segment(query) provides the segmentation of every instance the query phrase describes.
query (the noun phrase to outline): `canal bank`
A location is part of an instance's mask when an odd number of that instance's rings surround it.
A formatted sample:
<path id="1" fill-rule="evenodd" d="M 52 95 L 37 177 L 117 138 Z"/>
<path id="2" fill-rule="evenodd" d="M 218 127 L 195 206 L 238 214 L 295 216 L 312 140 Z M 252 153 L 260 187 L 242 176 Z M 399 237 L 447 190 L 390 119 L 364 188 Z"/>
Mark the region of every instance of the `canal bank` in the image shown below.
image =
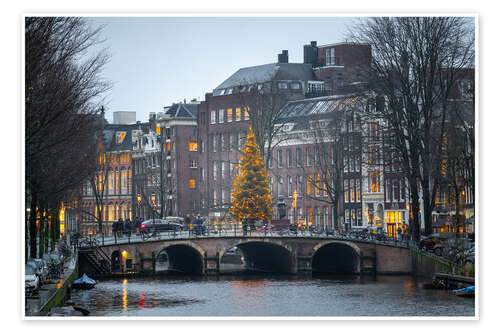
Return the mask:
<path id="1" fill-rule="evenodd" d="M 68 296 L 68 293 L 72 283 L 78 276 L 78 261 L 76 256 L 64 262 L 64 267 L 62 277 L 54 283 L 48 283 L 43 285 L 39 290 L 37 294 L 29 297 L 25 297 L 25 316 L 28 317 L 45 316 L 49 315 L 51 309 L 63 305 Z"/>

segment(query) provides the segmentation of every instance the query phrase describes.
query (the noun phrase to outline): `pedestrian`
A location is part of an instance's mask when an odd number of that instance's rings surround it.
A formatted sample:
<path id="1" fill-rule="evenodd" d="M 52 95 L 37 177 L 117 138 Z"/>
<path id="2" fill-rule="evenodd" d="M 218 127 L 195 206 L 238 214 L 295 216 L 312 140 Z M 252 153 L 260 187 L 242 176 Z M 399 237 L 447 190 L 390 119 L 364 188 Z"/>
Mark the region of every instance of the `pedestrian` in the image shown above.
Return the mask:
<path id="1" fill-rule="evenodd" d="M 119 218 L 118 223 L 118 233 L 120 238 L 122 237 L 124 228 L 124 222 L 122 218 Z"/>
<path id="2" fill-rule="evenodd" d="M 402 240 L 401 239 L 402 230 L 401 227 L 398 227 L 397 230 L 398 236 L 398 240 Z"/>
<path id="3" fill-rule="evenodd" d="M 125 222 L 125 232 L 128 238 L 129 237 L 130 239 L 132 227 L 132 224 L 129 218 L 127 218 Z"/>
<path id="4" fill-rule="evenodd" d="M 141 226 L 140 218 L 138 217 L 136 217 L 135 222 L 134 229 L 135 227 L 136 235 L 139 235 L 140 231 L 140 224 Z"/>
<path id="5" fill-rule="evenodd" d="M 184 226 L 187 228 L 189 228 L 189 226 L 191 222 L 191 220 L 189 214 L 188 214 L 185 219 L 184 222 Z"/>
<path id="6" fill-rule="evenodd" d="M 247 220 L 245 219 L 242 220 L 243 236 L 246 236 L 247 232 L 247 226 L 248 228 Z"/>
<path id="7" fill-rule="evenodd" d="M 117 240 L 117 238 L 118 226 L 116 221 L 112 223 L 112 229 L 113 235 L 115 239 L 115 244 Z"/>

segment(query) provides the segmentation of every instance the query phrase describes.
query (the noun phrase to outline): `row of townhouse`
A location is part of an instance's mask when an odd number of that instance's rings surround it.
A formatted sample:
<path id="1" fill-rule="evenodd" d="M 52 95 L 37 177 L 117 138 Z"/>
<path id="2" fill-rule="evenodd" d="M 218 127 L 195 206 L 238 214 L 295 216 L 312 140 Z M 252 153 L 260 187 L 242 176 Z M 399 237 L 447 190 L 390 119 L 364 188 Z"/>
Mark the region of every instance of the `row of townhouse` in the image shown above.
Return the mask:
<path id="1" fill-rule="evenodd" d="M 114 163 L 107 179 L 105 218 L 107 229 L 116 219 L 141 217 L 147 219 L 162 216 L 191 217 L 200 214 L 217 226 L 235 223 L 227 213 L 231 200 L 231 191 L 241 149 L 251 122 L 250 113 L 279 108 L 278 132 L 268 159 L 269 183 L 274 203 L 282 196 L 287 206 L 287 217 L 294 222 L 302 222 L 322 228 L 363 228 L 376 225 L 391 234 L 408 224 L 410 204 L 406 181 L 394 152 L 388 148 L 382 120 L 362 116 L 367 107 L 383 107 L 383 103 L 368 95 L 362 82 L 364 69 L 371 61 L 371 49 L 369 45 L 342 43 L 317 46 L 316 41 L 304 46 L 304 63 L 289 63 L 287 50 L 278 55 L 278 62 L 264 65 L 241 68 L 205 96 L 205 100 L 176 103 L 155 114 L 150 114 L 149 122 L 126 125 L 104 125 L 103 146 L 107 160 L 119 161 L 126 156 L 123 163 Z M 333 181 L 332 172 L 342 176 L 337 193 L 338 204 L 334 208 L 329 183 Z M 96 213 L 89 190 L 84 187 L 83 206 L 87 211 Z M 96 231 L 95 218 L 84 218 L 91 233 Z M 318 140 L 318 134 L 328 129 L 336 135 Z M 438 226 L 442 214 L 437 212 L 433 216 Z M 260 101 L 258 96 L 272 96 L 273 100 Z"/>

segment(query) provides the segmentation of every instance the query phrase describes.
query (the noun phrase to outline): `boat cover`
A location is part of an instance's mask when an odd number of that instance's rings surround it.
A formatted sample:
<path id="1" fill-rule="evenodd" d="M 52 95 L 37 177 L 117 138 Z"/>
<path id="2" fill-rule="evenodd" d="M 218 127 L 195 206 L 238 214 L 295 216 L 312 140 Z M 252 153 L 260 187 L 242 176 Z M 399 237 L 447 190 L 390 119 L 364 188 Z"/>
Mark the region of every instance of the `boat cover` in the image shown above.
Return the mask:
<path id="1" fill-rule="evenodd" d="M 74 281 L 73 284 L 96 284 L 96 282 L 92 279 L 90 278 L 84 273 L 82 277 Z"/>

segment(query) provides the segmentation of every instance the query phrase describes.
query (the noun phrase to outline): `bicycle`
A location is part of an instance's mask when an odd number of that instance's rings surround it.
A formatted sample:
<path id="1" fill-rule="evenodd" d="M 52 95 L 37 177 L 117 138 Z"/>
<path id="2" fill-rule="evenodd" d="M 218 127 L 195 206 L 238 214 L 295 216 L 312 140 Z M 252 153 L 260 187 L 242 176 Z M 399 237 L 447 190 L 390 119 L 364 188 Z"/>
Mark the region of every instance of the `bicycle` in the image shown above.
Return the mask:
<path id="1" fill-rule="evenodd" d="M 148 231 L 150 230 L 145 230 L 141 231 L 141 237 L 143 241 L 150 239 L 157 239 L 157 240 L 161 239 L 161 233 L 156 230 Z"/>

